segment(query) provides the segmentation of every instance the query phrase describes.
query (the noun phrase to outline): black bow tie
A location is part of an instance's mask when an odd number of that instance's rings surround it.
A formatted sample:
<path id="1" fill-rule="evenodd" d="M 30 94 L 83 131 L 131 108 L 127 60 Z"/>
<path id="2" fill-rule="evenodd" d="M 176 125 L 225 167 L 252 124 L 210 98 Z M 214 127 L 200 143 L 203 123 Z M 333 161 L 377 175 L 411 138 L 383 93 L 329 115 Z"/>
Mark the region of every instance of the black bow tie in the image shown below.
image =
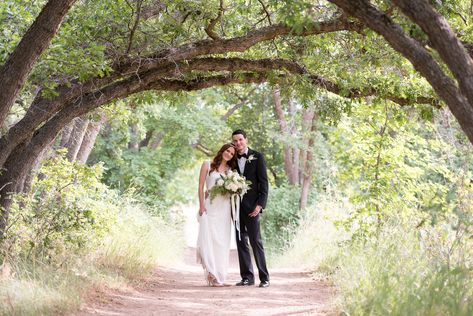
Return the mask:
<path id="1" fill-rule="evenodd" d="M 247 159 L 248 159 L 248 155 L 246 154 L 237 154 L 237 158 L 239 159 L 243 157 Z"/>

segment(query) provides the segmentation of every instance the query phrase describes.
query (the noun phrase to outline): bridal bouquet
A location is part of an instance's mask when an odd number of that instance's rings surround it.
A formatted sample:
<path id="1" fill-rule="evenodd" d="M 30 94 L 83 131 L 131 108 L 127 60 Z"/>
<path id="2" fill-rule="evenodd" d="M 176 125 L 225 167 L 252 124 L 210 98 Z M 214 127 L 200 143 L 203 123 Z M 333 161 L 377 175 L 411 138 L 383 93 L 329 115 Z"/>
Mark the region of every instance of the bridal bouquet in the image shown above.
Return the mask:
<path id="1" fill-rule="evenodd" d="M 221 174 L 219 179 L 217 179 L 215 184 L 209 192 L 211 201 L 218 195 L 224 195 L 229 194 L 231 195 L 235 194 L 240 195 L 244 195 L 250 188 L 251 182 L 247 180 L 244 176 L 242 176 L 237 172 L 229 170 L 226 174 Z"/>

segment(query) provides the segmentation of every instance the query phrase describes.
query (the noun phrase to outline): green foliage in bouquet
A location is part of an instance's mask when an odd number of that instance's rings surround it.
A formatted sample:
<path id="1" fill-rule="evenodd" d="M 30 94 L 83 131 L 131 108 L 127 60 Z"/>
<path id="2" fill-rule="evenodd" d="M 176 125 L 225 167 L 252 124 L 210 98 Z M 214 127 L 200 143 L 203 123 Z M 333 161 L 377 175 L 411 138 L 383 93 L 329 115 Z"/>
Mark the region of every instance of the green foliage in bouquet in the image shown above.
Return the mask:
<path id="1" fill-rule="evenodd" d="M 250 189 L 251 181 L 247 181 L 245 177 L 240 175 L 236 172 L 230 170 L 225 174 L 220 174 L 220 178 L 216 180 L 215 185 L 210 189 L 209 194 L 210 199 L 212 202 L 214 198 L 219 195 L 229 195 L 234 194 L 243 195 Z"/>

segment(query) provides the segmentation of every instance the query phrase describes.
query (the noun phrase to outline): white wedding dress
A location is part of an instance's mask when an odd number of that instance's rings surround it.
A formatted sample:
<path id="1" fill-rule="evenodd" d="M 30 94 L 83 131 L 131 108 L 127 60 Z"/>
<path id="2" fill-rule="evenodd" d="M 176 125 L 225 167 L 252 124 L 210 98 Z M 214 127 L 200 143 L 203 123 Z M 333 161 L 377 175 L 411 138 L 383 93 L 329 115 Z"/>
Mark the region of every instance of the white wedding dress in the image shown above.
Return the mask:
<path id="1" fill-rule="evenodd" d="M 199 223 L 199 230 L 197 244 L 197 262 L 202 264 L 204 270 L 205 278 L 207 281 L 208 273 L 210 273 L 216 278 L 217 282 L 223 284 L 226 279 L 228 271 L 230 246 L 232 229 L 231 218 L 231 208 L 229 196 L 218 195 L 211 202 L 209 197 L 205 199 L 205 206 L 206 212 L 201 216 L 197 215 Z M 220 173 L 213 171 L 207 174 L 205 183 L 208 192 L 220 177 Z"/>

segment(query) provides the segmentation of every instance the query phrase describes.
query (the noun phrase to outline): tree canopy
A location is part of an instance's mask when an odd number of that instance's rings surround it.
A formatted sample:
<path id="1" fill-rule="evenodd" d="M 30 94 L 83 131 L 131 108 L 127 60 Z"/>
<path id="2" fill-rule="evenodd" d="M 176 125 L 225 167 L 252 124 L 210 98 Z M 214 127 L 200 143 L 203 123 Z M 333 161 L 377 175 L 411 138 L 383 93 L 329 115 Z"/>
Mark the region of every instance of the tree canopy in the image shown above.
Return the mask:
<path id="1" fill-rule="evenodd" d="M 322 90 L 340 97 L 340 101 L 319 106 L 326 117 L 349 110 L 342 100 L 374 97 L 388 100 L 402 106 L 419 106 L 426 113 L 445 104 L 450 108 L 468 137 L 473 140 L 470 70 L 473 66 L 468 51 L 470 38 L 468 13 L 471 9 L 464 0 L 438 4 L 434 7 L 426 1 L 302 1 L 208 1 L 204 3 L 196 1 L 123 0 L 89 1 L 38 1 L 33 3 L 9 0 L 0 3 L 0 20 L 7 38 L 1 42 L 2 74 L 18 80 L 14 82 L 4 81 L 1 89 L 4 94 L 0 113 L 8 113 L 0 140 L 0 163 L 4 170 L 0 178 L 0 186 L 4 192 L 19 192 L 23 190 L 25 178 L 40 154 L 74 118 L 84 115 L 103 105 L 133 96 L 138 104 L 161 97 L 162 93 L 198 90 L 218 86 L 267 82 L 284 86 L 297 92 L 303 103 L 309 102 Z M 16 54 L 29 54 L 22 46 L 25 41 L 31 49 L 31 55 L 22 55 L 30 62 L 17 69 Z M 8 194 L 2 194 L 2 205 L 8 210 Z M 46 28 L 50 32 L 45 36 L 40 35 Z"/>

